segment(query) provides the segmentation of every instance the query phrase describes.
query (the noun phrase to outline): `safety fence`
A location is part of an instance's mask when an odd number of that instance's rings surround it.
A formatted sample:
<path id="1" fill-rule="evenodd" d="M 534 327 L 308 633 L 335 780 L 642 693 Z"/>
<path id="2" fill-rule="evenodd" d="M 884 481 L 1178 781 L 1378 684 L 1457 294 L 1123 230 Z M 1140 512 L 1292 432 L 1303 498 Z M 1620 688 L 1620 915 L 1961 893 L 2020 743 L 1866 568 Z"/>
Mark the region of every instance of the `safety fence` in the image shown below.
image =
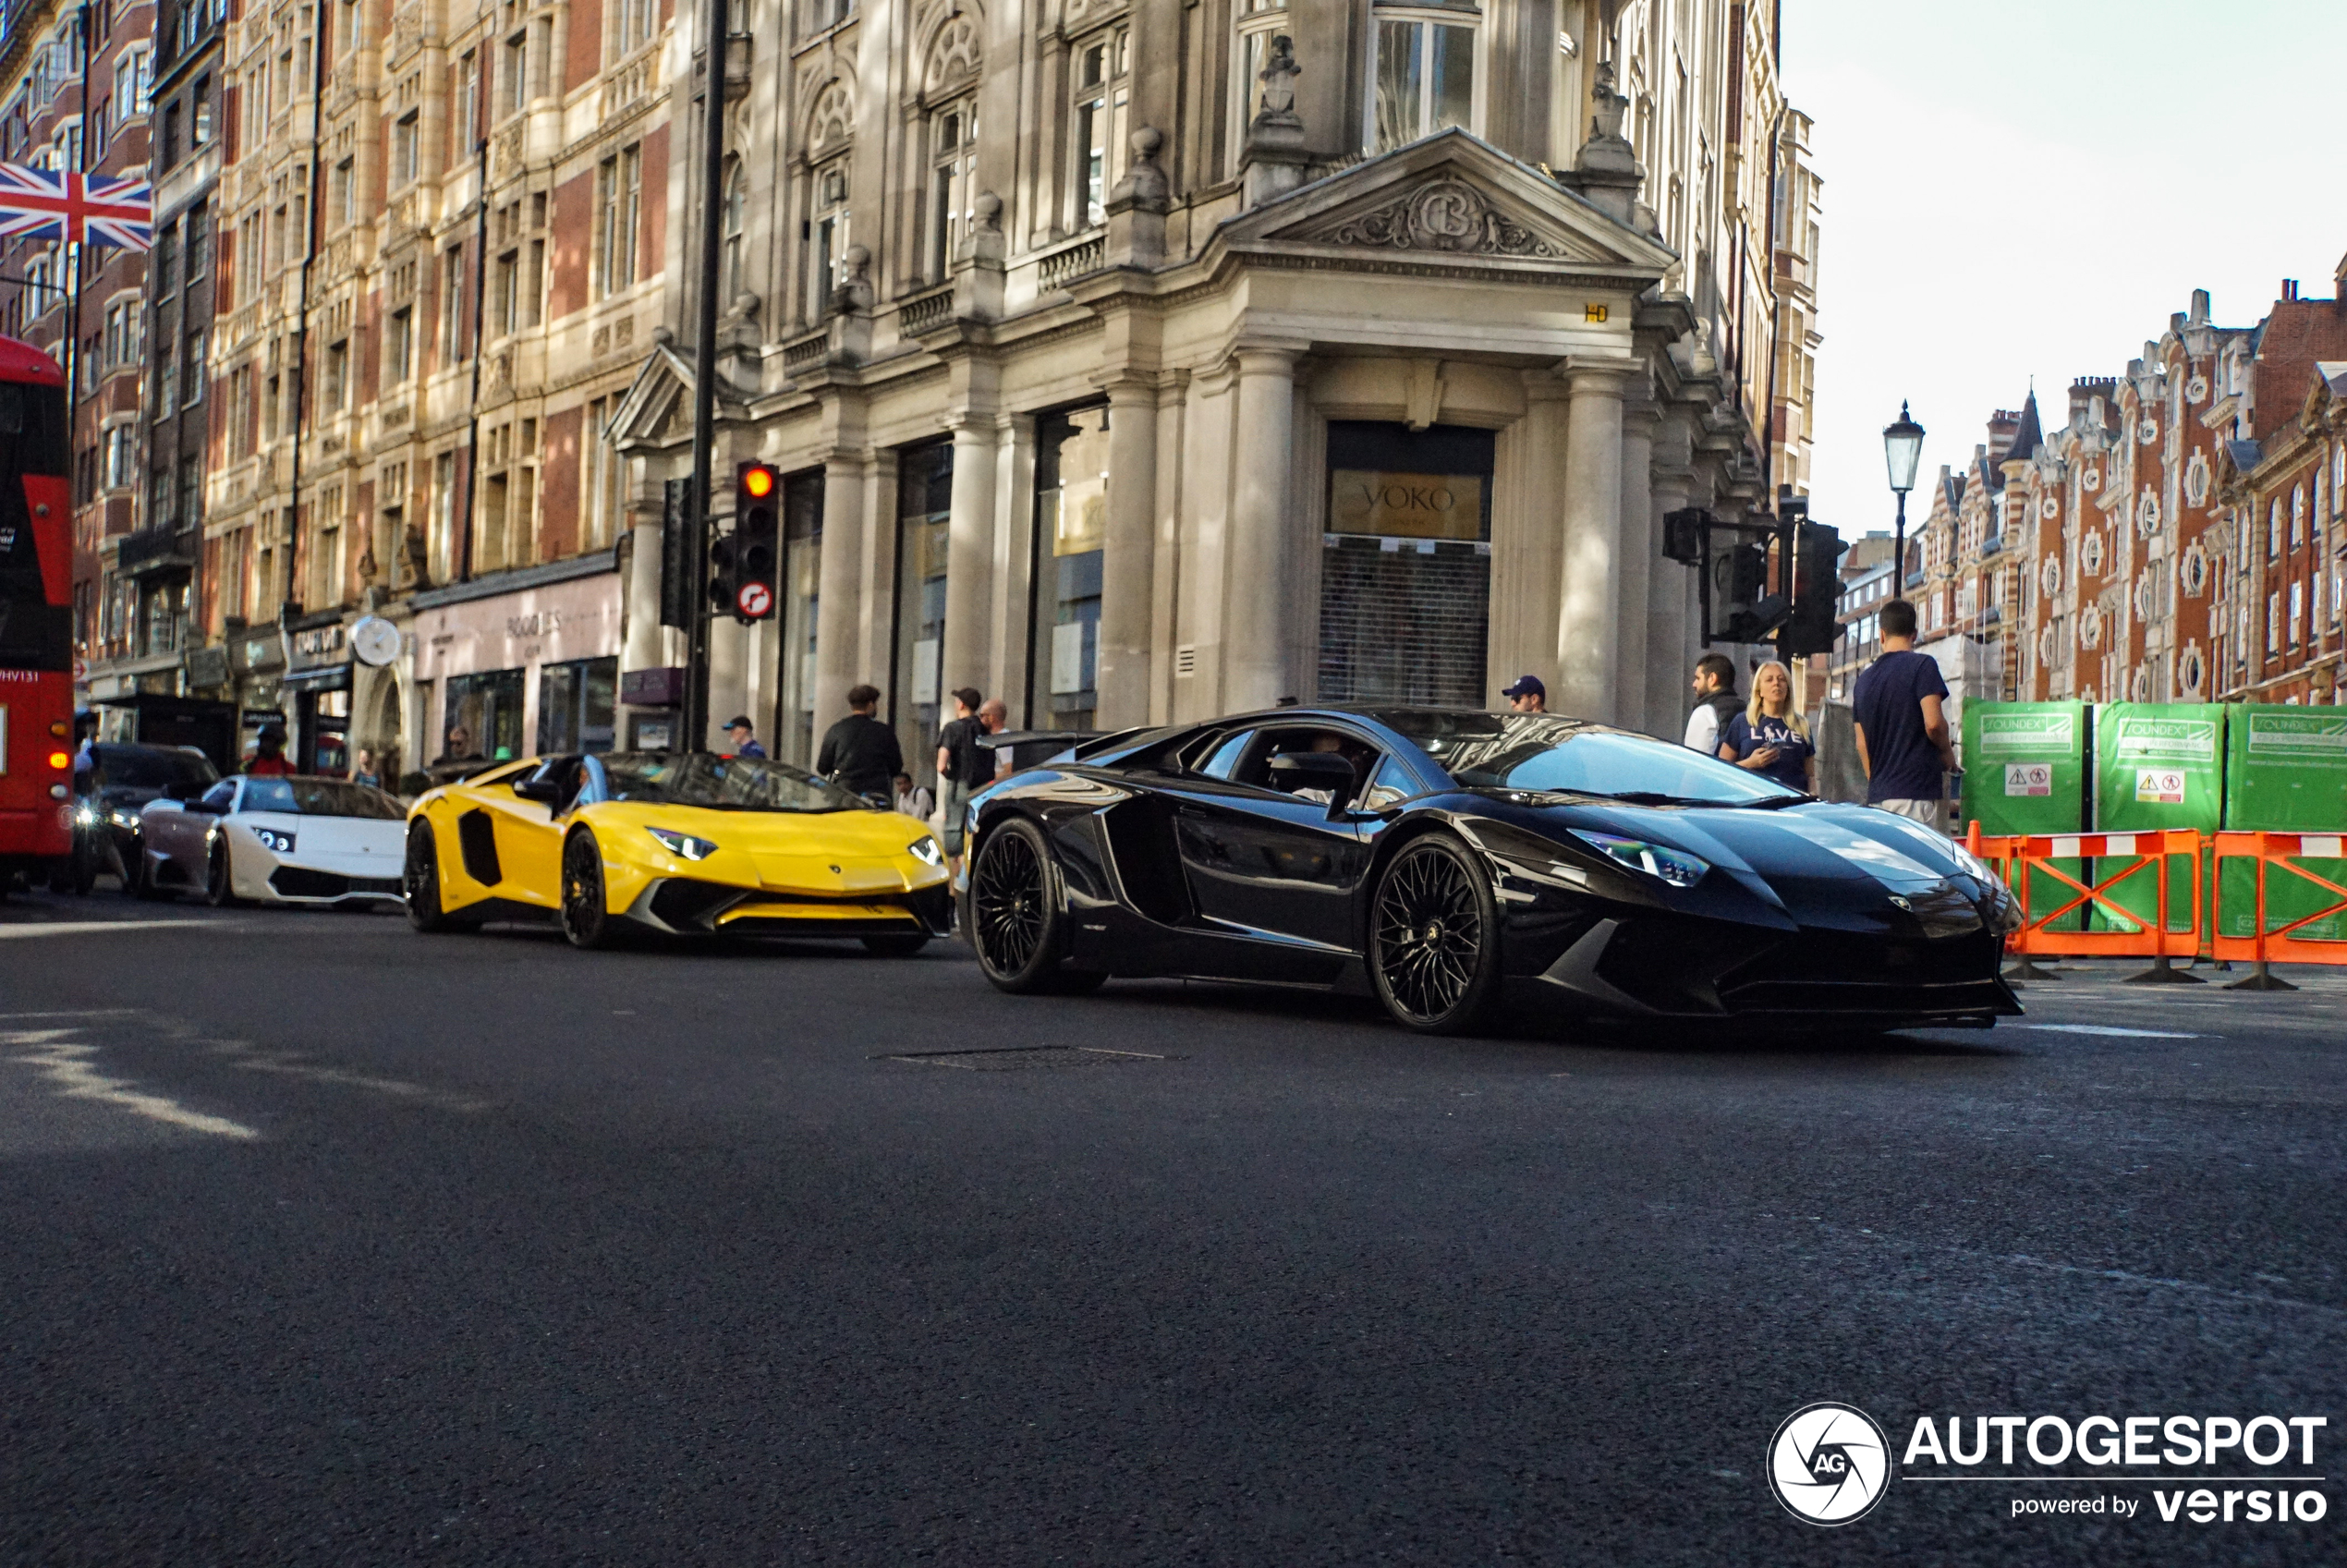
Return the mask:
<path id="1" fill-rule="evenodd" d="M 1969 851 L 1994 869 L 2022 906 L 2023 923 L 2008 937 L 2007 950 L 2022 961 L 2015 978 L 2051 978 L 2031 960 L 2057 956 L 2144 957 L 2154 965 L 2135 981 L 2194 982 L 2172 964 L 2176 958 L 2251 963 L 2256 972 L 2240 989 L 2288 989 L 2267 969 L 2274 962 L 2347 966 L 2347 835 L 2262 831 L 2161 830 L 2153 832 L 2027 835 L 1982 835 L 1975 823 L 1966 840 Z"/>

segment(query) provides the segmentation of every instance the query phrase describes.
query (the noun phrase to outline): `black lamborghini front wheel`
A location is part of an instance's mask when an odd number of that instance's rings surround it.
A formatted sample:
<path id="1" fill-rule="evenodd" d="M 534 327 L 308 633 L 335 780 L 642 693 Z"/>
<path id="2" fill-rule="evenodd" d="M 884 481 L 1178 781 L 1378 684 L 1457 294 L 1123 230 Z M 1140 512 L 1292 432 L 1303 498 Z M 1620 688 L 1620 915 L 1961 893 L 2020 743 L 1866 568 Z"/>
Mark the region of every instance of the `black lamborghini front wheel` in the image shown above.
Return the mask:
<path id="1" fill-rule="evenodd" d="M 1017 994 L 1067 990 L 1060 972 L 1065 918 L 1059 907 L 1057 869 L 1042 830 L 1024 819 L 1014 818 L 994 830 L 982 843 L 970 871 L 969 936 L 985 975 L 996 987 Z"/>
<path id="2" fill-rule="evenodd" d="M 560 922 L 565 937 L 575 947 L 587 951 L 610 946 L 616 931 L 607 909 L 603 869 L 599 848 L 590 832 L 575 831 L 565 843 L 563 854 Z"/>
<path id="3" fill-rule="evenodd" d="M 1497 918 L 1489 881 L 1466 848 L 1445 835 L 1429 835 L 1406 845 L 1385 869 L 1372 904 L 1368 968 L 1379 998 L 1396 1021 L 1417 1032 L 1443 1035 L 1472 1033 L 1489 1018 L 1498 989 Z"/>

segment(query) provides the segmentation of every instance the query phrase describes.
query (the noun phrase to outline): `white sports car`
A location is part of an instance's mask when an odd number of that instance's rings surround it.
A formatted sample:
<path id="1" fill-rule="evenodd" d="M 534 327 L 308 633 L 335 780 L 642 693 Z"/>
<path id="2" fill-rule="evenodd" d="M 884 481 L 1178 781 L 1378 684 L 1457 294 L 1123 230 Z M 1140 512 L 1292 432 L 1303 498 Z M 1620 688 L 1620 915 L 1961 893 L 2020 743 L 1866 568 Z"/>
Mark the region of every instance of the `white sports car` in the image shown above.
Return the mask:
<path id="1" fill-rule="evenodd" d="M 140 890 L 156 896 L 184 892 L 200 893 L 216 906 L 246 900 L 309 906 L 401 901 L 406 814 L 399 802 L 378 789 L 338 780 L 303 776 L 237 776 L 221 780 L 192 798 L 153 800 L 142 810 Z"/>

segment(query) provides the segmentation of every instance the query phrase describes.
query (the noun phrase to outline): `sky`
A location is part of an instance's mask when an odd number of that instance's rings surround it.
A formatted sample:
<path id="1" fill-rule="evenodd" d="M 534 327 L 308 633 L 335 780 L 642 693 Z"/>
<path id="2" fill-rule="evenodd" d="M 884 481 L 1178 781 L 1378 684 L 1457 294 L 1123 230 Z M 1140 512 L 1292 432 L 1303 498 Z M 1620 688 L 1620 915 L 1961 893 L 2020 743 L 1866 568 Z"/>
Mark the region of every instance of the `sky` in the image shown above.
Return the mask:
<path id="1" fill-rule="evenodd" d="M 1906 398 L 1927 433 L 1909 528 L 1928 511 L 1927 486 L 1940 466 L 1967 463 L 1995 407 L 2019 408 L 2034 377 L 2049 428 L 2067 420 L 2066 387 L 2078 375 L 2117 375 L 2206 287 L 2219 325 L 2254 325 L 2291 277 L 2307 298 L 2328 298 L 2347 241 L 2347 187 L 2337 150 L 2347 50 L 2347 3 L 2305 0 L 1782 0 L 1782 79 L 1789 99 L 1816 121 L 1811 152 L 1821 180 L 1819 333 L 1811 515 L 1850 539 L 1891 525 L 1893 510 L 1879 433 Z"/>

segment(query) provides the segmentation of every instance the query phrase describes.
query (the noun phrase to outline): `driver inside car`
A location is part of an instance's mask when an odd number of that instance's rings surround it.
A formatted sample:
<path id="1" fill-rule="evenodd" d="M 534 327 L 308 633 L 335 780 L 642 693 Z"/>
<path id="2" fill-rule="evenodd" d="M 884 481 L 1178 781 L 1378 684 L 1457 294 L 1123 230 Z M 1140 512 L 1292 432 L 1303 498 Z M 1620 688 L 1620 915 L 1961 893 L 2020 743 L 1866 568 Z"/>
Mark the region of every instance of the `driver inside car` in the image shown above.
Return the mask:
<path id="1" fill-rule="evenodd" d="M 1364 748 L 1335 732 L 1321 732 L 1312 737 L 1308 746 L 1301 748 L 1285 745 L 1278 747 L 1273 755 L 1291 755 L 1300 751 L 1339 754 L 1354 764 L 1357 780 Z M 1334 792 L 1326 788 L 1305 785 L 1288 791 L 1294 797 L 1323 805 L 1334 804 Z"/>

